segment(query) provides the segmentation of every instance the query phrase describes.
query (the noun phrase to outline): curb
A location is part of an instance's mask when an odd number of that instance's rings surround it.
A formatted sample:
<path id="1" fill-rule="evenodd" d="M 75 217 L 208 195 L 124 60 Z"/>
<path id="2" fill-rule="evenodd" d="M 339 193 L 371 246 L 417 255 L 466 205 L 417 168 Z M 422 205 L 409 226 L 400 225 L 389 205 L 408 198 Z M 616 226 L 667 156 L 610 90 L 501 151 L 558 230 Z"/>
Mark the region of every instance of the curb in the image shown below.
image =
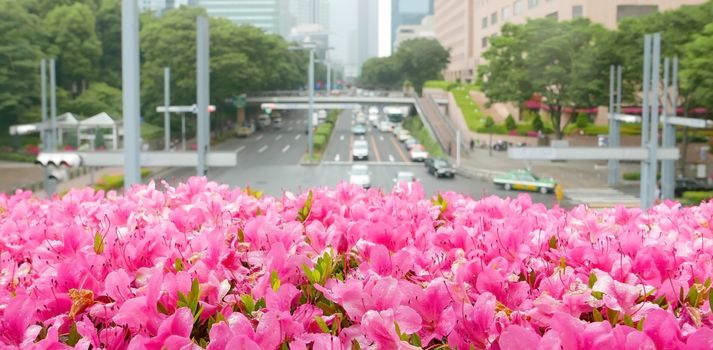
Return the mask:
<path id="1" fill-rule="evenodd" d="M 469 179 L 476 178 L 489 181 L 495 176 L 499 175 L 504 174 L 504 172 L 488 170 L 486 169 L 482 169 L 466 167 L 459 167 L 456 175 Z"/>

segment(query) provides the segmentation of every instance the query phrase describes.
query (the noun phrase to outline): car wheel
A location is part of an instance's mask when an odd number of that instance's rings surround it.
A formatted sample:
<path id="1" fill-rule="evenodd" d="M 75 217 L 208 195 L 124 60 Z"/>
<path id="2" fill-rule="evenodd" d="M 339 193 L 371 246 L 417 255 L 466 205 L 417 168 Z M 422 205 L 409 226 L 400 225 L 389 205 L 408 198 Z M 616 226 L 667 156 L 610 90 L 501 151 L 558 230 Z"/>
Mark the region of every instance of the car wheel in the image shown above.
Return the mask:
<path id="1" fill-rule="evenodd" d="M 544 187 L 541 187 L 539 190 L 540 193 L 545 194 L 549 193 L 549 189 Z"/>
<path id="2" fill-rule="evenodd" d="M 507 183 L 503 185 L 503 187 L 506 191 L 510 191 L 512 188 L 511 184 Z"/>

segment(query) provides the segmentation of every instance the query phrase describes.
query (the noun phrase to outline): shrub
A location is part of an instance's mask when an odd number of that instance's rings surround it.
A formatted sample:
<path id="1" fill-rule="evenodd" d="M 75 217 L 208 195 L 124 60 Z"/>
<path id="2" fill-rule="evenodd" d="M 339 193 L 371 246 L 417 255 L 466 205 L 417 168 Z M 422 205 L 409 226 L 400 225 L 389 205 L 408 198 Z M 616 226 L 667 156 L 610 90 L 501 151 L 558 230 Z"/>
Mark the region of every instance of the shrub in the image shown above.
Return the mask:
<path id="1" fill-rule="evenodd" d="M 541 116 L 538 114 L 534 114 L 531 124 L 532 125 L 532 129 L 536 131 L 544 131 L 544 125 L 542 121 Z"/>
<path id="2" fill-rule="evenodd" d="M 577 114 L 575 123 L 578 128 L 583 129 L 589 125 L 590 123 L 589 117 L 584 113 L 581 112 Z"/>
<path id="3" fill-rule="evenodd" d="M 327 141 L 327 137 L 325 135 L 321 134 L 315 134 L 313 137 L 313 141 L 314 149 L 322 151 L 326 145 Z"/>
<path id="4" fill-rule="evenodd" d="M 687 204 L 696 205 L 700 204 L 701 202 L 710 200 L 713 196 L 713 192 L 709 191 L 688 191 L 683 193 L 682 198 Z"/>
<path id="5" fill-rule="evenodd" d="M 684 209 L 667 203 L 642 214 L 641 209 L 592 210 L 581 206 L 572 211 L 536 204 L 526 195 L 506 199 L 489 196 L 477 201 L 468 194 L 448 192 L 426 197 L 420 183 L 402 184 L 395 191 L 365 190 L 346 182 L 331 188 L 315 188 L 306 193 L 286 192 L 274 198 L 252 189 L 239 190 L 194 176 L 176 187 L 135 186 L 124 195 L 105 197 L 89 189 L 72 190 L 60 198 L 32 198 L 30 193 L 0 196 L 0 235 L 3 245 L 3 276 L 0 287 L 4 307 L 0 316 L 0 342 L 4 348 L 51 349 L 83 348 L 142 349 L 398 349 L 553 349 L 595 349 L 605 342 L 608 349 L 710 349 L 710 285 L 709 218 L 713 203 Z"/>
<path id="6" fill-rule="evenodd" d="M 623 173 L 622 176 L 623 179 L 629 181 L 639 181 L 640 179 L 640 173 L 638 172 L 630 172 L 628 173 Z M 657 179 L 660 179 L 661 175 L 660 173 L 657 173 Z"/>
<path id="7" fill-rule="evenodd" d="M 505 125 L 507 129 L 511 131 L 516 129 L 517 127 L 517 125 L 512 115 L 509 114 L 505 120 Z"/>

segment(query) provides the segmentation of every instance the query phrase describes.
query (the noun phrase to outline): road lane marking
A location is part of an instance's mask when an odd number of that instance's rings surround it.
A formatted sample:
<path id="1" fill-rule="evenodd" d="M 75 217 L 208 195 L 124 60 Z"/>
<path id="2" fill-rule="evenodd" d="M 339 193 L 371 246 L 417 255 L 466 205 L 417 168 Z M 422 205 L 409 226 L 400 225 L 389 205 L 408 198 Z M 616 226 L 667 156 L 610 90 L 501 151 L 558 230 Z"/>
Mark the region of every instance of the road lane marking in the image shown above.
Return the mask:
<path id="1" fill-rule="evenodd" d="M 404 162 L 407 162 L 407 159 L 402 151 L 400 146 L 395 139 L 396 138 L 391 138 L 391 140 L 394 146 L 397 150 L 399 154 Z"/>
<path id="2" fill-rule="evenodd" d="M 344 141 L 345 138 L 343 134 L 341 135 L 340 136 L 340 141 Z"/>
<path id="3" fill-rule="evenodd" d="M 295 137 L 295 140 L 299 140 L 301 136 L 301 134 L 297 134 Z"/>
<path id="4" fill-rule="evenodd" d="M 376 143 L 374 139 L 373 135 L 370 136 L 371 142 L 371 144 L 372 148 L 377 160 L 377 162 L 381 162 L 380 156 L 376 147 Z"/>
<path id="5" fill-rule="evenodd" d="M 260 135 L 255 139 L 258 141 L 260 141 L 264 136 L 265 135 Z"/>
<path id="6" fill-rule="evenodd" d="M 380 135 L 379 137 L 380 141 L 384 141 L 384 139 L 383 135 Z"/>
<path id="7" fill-rule="evenodd" d="M 282 134 L 278 134 L 280 135 L 277 135 L 276 140 L 280 140 L 282 138 Z"/>
<path id="8" fill-rule="evenodd" d="M 336 154 L 335 158 L 334 159 L 335 162 L 339 162 L 340 160 L 340 154 Z"/>
<path id="9" fill-rule="evenodd" d="M 261 153 L 265 151 L 268 147 L 268 145 L 264 145 L 264 146 L 260 148 L 258 152 Z"/>
<path id="10" fill-rule="evenodd" d="M 288 149 L 289 151 L 290 146 L 289 144 L 287 145 L 282 149 L 282 153 L 285 153 Z"/>
<path id="11" fill-rule="evenodd" d="M 352 160 L 353 160 L 353 136 L 350 136 L 349 145 L 349 159 Z"/>
<path id="12" fill-rule="evenodd" d="M 238 153 L 244 150 L 246 147 L 244 144 L 243 146 L 239 147 L 236 151 L 236 153 Z"/>
<path id="13" fill-rule="evenodd" d="M 390 154 L 389 155 L 389 160 L 390 162 L 394 162 L 395 161 L 394 157 Z"/>

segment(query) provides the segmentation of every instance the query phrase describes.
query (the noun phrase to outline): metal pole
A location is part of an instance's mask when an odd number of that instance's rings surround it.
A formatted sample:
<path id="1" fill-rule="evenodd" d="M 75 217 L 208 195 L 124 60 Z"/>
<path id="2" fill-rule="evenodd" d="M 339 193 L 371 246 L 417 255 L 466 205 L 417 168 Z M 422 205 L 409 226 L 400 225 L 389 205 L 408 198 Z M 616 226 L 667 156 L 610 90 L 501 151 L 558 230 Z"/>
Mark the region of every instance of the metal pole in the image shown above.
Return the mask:
<path id="1" fill-rule="evenodd" d="M 617 122 L 614 118 L 615 109 L 614 106 L 615 82 L 615 69 L 614 65 L 610 65 L 610 79 L 609 102 L 609 147 L 612 148 L 615 146 L 613 144 L 616 137 L 615 130 L 616 130 L 615 125 Z M 608 186 L 616 186 L 618 183 L 618 174 L 615 170 L 615 160 L 608 160 Z"/>
<path id="2" fill-rule="evenodd" d="M 460 165 L 460 159 L 461 153 L 460 155 L 461 149 L 461 137 L 460 130 L 457 130 L 456 133 L 456 166 L 459 167 Z"/>
<path id="3" fill-rule="evenodd" d="M 186 151 L 186 130 L 185 117 L 185 113 L 181 113 L 181 123 L 182 143 L 182 150 L 185 151 Z"/>
<path id="4" fill-rule="evenodd" d="M 331 63 L 327 62 L 327 80 L 326 84 L 327 94 L 329 97 L 331 94 Z"/>
<path id="5" fill-rule="evenodd" d="M 164 71 L 164 104 L 165 108 L 164 117 L 164 126 L 165 150 L 168 151 L 170 150 L 170 115 L 168 110 L 170 105 L 170 68 L 165 66 Z"/>
<path id="6" fill-rule="evenodd" d="M 46 129 L 48 120 L 47 91 L 47 63 L 45 59 L 41 59 L 41 107 L 42 127 L 40 131 L 41 140 L 43 144 L 43 148 L 45 151 L 49 151 L 48 142 L 46 137 L 47 135 Z"/>
<path id="7" fill-rule="evenodd" d="M 641 143 L 644 148 L 648 147 L 649 139 L 648 140 L 649 128 L 649 97 L 650 81 L 649 79 L 651 71 L 650 67 L 651 63 L 651 51 L 652 39 L 651 35 L 647 34 L 644 39 L 644 69 L 642 89 L 642 114 Z M 650 186 L 648 184 L 649 178 L 648 174 L 649 168 L 647 159 L 641 162 L 640 169 L 640 202 L 642 209 L 649 209 L 649 190 Z"/>
<path id="8" fill-rule="evenodd" d="M 668 123 L 669 118 L 672 114 L 671 110 L 672 110 L 671 106 L 673 103 L 669 98 L 671 95 L 671 90 L 669 84 L 670 60 L 667 56 L 664 61 L 664 79 L 663 110 L 663 133 L 662 142 L 664 148 L 675 147 L 675 131 L 674 126 Z M 675 194 L 675 173 L 675 162 L 668 160 L 664 160 L 662 163 L 662 187 L 661 189 L 662 197 L 666 199 L 673 199 Z M 671 144 L 672 136 L 673 134 L 673 144 Z"/>
<path id="9" fill-rule="evenodd" d="M 678 57 L 674 57 L 672 64 L 672 87 L 671 96 L 672 116 L 677 116 L 678 94 L 678 80 L 679 64 Z M 669 136 L 670 138 L 669 143 L 673 148 L 676 143 L 676 130 L 675 126 L 672 126 L 672 131 Z M 675 164 L 676 163 L 672 162 L 674 169 L 674 175 L 675 173 Z M 680 160 L 685 163 L 684 159 Z"/>
<path id="10" fill-rule="evenodd" d="M 132 185 L 140 183 L 140 95 L 139 38 L 138 3 L 134 0 L 122 0 L 122 98 L 124 133 L 124 163 L 125 172 L 124 183 L 125 189 L 129 189 Z"/>
<path id="11" fill-rule="evenodd" d="M 55 60 L 50 58 L 50 63 L 49 68 L 50 72 L 50 127 L 49 140 L 50 150 L 55 151 L 57 150 L 56 136 L 57 128 L 56 118 L 57 116 L 56 93 L 56 81 Z"/>
<path id="12" fill-rule="evenodd" d="M 207 18 L 203 16 L 197 16 L 197 29 L 196 46 L 197 62 L 196 66 L 197 72 L 197 143 L 198 153 L 197 176 L 207 176 L 206 160 L 208 148 L 209 128 L 208 114 L 209 94 L 209 26 Z"/>
<path id="13" fill-rule="evenodd" d="M 309 52 L 310 59 L 308 71 L 309 70 L 308 86 L 309 96 L 308 121 L 308 141 L 309 159 L 310 165 L 313 160 L 313 124 L 314 102 L 314 49 L 310 47 Z"/>
<path id="14" fill-rule="evenodd" d="M 618 64 L 617 69 L 617 76 L 616 97 L 615 108 L 617 113 L 622 114 L 622 108 L 621 104 L 622 100 L 622 66 Z M 614 125 L 614 133 L 615 137 L 614 140 L 610 140 L 610 143 L 613 144 L 613 147 L 620 147 L 621 141 L 621 122 L 617 121 Z M 617 175 L 617 184 L 619 180 L 620 170 L 620 160 L 615 160 L 613 164 L 614 168 L 613 172 Z"/>
<path id="15" fill-rule="evenodd" d="M 652 74 L 650 91 L 652 95 L 649 100 L 651 104 L 650 136 L 649 167 L 649 191 L 653 196 L 648 200 L 651 207 L 659 198 L 655 196 L 657 193 L 656 189 L 660 189 L 657 182 L 658 166 L 657 152 L 658 148 L 659 108 L 659 94 L 660 72 L 660 51 L 661 37 L 660 33 L 656 33 L 653 37 Z M 660 196 L 660 192 L 657 194 Z"/>

